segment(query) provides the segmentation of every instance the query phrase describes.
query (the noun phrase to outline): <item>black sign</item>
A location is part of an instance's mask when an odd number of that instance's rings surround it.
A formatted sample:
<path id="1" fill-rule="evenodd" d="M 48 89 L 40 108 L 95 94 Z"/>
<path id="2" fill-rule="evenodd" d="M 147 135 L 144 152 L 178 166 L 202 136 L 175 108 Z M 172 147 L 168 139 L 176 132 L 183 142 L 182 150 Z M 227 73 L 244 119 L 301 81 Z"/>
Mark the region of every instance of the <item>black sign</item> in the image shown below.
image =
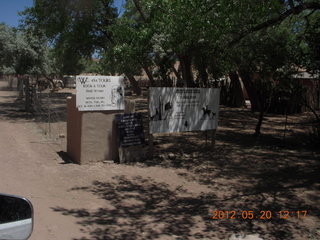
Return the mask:
<path id="1" fill-rule="evenodd" d="M 125 147 L 144 144 L 144 135 L 142 123 L 142 117 L 140 113 L 133 113 L 131 114 L 117 114 L 116 116 L 116 120 L 118 135 L 118 146 L 121 147 Z"/>

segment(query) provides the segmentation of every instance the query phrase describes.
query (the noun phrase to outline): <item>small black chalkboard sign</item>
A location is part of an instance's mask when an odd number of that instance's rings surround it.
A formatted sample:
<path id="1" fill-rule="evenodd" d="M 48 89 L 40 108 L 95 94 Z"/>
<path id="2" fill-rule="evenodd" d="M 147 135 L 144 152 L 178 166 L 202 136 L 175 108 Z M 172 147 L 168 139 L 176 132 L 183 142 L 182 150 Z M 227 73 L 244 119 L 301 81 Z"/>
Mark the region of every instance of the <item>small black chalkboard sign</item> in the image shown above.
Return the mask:
<path id="1" fill-rule="evenodd" d="M 117 114 L 115 117 L 118 134 L 118 146 L 121 147 L 126 147 L 144 144 L 145 140 L 144 137 L 144 133 L 142 123 L 142 117 L 141 113 L 131 113 L 127 114 Z"/>

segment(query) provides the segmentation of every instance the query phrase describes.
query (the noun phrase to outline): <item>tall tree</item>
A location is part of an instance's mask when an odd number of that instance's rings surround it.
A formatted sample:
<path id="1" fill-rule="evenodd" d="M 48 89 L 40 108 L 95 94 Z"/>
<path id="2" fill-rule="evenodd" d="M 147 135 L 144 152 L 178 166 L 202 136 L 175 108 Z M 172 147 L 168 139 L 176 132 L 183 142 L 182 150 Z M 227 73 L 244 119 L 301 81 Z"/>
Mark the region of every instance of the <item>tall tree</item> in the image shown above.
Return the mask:
<path id="1" fill-rule="evenodd" d="M 23 28 L 31 28 L 37 34 L 42 33 L 47 37 L 55 51 L 55 56 L 60 64 L 62 74 L 75 74 L 80 72 L 85 67 L 81 65 L 82 58 L 91 58 L 92 54 L 107 47 L 112 40 L 111 34 L 108 30 L 108 26 L 112 24 L 117 15 L 116 9 L 112 5 L 113 1 L 109 0 L 35 0 L 33 6 L 21 13 L 24 17 L 23 24 Z"/>
<path id="2" fill-rule="evenodd" d="M 16 56 L 15 58 L 16 48 L 16 37 L 15 32 L 13 29 L 2 23 L 0 25 L 0 73 L 1 75 L 6 74 L 14 74 L 16 73 L 15 68 L 15 62 Z"/>

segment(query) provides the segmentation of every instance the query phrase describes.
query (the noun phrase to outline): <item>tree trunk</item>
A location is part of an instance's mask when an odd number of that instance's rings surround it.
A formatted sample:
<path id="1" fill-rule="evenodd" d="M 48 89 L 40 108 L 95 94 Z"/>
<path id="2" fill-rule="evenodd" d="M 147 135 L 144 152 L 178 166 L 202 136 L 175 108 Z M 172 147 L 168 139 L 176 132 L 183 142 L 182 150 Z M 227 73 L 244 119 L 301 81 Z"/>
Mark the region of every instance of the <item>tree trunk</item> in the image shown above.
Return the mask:
<path id="1" fill-rule="evenodd" d="M 232 72 L 228 74 L 231 80 L 230 91 L 230 98 L 228 102 L 228 105 L 234 107 L 243 107 L 245 103 L 243 92 L 240 81 L 239 76 L 236 72 Z"/>
<path id="2" fill-rule="evenodd" d="M 264 115 L 264 111 L 262 108 L 261 111 L 260 111 L 258 120 L 255 130 L 255 134 L 253 134 L 257 137 L 259 137 L 261 134 L 261 127 L 263 120 Z"/>
<path id="3" fill-rule="evenodd" d="M 129 80 L 130 83 L 134 92 L 135 92 L 137 96 L 140 96 L 141 94 L 141 90 L 138 84 L 138 83 L 134 77 L 131 73 L 127 73 L 125 74 Z"/>
<path id="4" fill-rule="evenodd" d="M 259 115 L 257 124 L 255 130 L 255 136 L 258 137 L 261 135 L 261 127 L 263 120 L 266 107 L 266 93 L 263 89 L 259 89 L 259 91 L 257 92 L 260 103 L 260 107 L 261 106 Z"/>
<path id="5" fill-rule="evenodd" d="M 250 74 L 248 71 L 244 70 L 240 70 L 239 73 L 240 76 L 247 91 L 251 104 L 251 111 L 254 112 L 260 112 L 262 108 L 262 104 L 259 97 L 256 87 L 250 76 Z"/>
<path id="6" fill-rule="evenodd" d="M 176 85 L 175 87 L 180 86 L 178 85 L 182 82 L 181 75 L 177 69 L 175 68 L 174 63 L 171 68 L 173 72 L 177 78 Z"/>
<path id="7" fill-rule="evenodd" d="M 24 86 L 23 77 L 21 75 L 17 75 L 17 89 L 19 92 L 18 99 L 21 100 L 23 99 L 24 95 Z"/>
<path id="8" fill-rule="evenodd" d="M 183 79 L 184 85 L 186 87 L 195 87 L 195 84 L 193 79 L 192 68 L 192 64 L 191 57 L 186 55 L 180 55 L 179 57 L 181 66 Z"/>
<path id="9" fill-rule="evenodd" d="M 202 83 L 202 84 L 200 82 L 200 85 L 204 85 L 202 86 L 208 87 L 208 74 L 206 70 L 206 68 L 204 64 L 201 64 L 199 67 L 198 71 L 199 69 L 199 71 Z"/>
<path id="10" fill-rule="evenodd" d="M 145 64 L 143 64 L 143 68 L 146 73 L 148 77 L 150 82 L 150 86 L 155 86 L 155 82 L 151 71 L 150 71 L 148 66 Z"/>
<path id="11" fill-rule="evenodd" d="M 26 112 L 30 112 L 31 108 L 31 99 L 30 88 L 30 84 L 29 77 L 25 77 L 23 81 L 24 81 L 25 91 L 25 110 Z"/>
<path id="12" fill-rule="evenodd" d="M 144 22 L 145 21 L 146 23 L 147 18 L 143 10 L 142 9 L 141 5 L 139 0 L 133 0 L 134 4 L 136 8 L 140 14 L 140 15 Z"/>

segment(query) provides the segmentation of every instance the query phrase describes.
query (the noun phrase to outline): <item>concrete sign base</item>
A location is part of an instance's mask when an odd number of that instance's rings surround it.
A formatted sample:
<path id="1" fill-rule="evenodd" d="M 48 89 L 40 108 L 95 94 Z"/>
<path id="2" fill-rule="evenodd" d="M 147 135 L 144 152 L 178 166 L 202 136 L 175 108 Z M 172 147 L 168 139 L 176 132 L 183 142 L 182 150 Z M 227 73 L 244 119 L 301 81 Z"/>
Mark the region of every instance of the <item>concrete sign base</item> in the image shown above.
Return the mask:
<path id="1" fill-rule="evenodd" d="M 118 160 L 119 153 L 118 152 L 116 130 L 114 119 L 116 114 L 123 113 L 123 110 L 115 111 L 84 112 L 80 112 L 76 107 L 76 98 L 74 94 L 73 96 L 67 99 L 67 152 L 74 162 L 81 164 L 87 164 L 96 162 L 100 162 L 108 160 Z"/>

